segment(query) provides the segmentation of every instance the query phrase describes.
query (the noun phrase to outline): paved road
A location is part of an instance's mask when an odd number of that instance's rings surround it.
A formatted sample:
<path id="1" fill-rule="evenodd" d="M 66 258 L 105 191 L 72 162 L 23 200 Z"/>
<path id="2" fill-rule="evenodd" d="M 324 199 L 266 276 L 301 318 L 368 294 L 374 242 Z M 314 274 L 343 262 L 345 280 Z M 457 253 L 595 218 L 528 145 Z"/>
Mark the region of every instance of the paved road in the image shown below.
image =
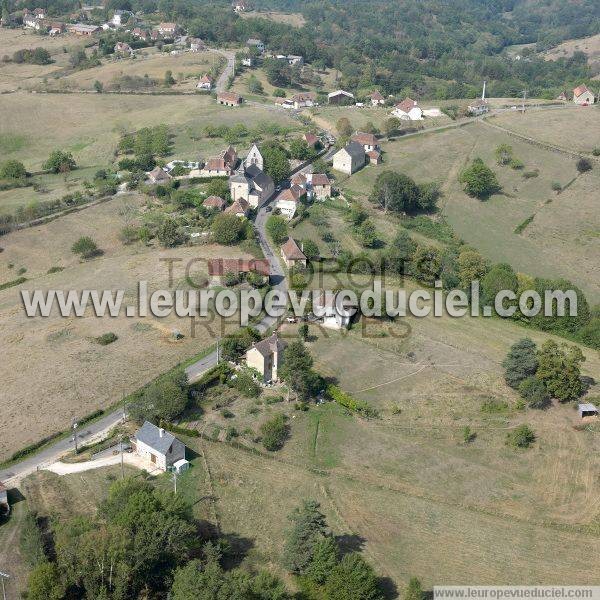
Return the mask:
<path id="1" fill-rule="evenodd" d="M 234 75 L 235 65 L 235 52 L 227 50 L 210 50 L 227 58 L 227 63 L 223 71 L 217 80 L 215 87 L 217 92 L 221 92 L 226 90 L 228 82 L 230 76 Z"/>

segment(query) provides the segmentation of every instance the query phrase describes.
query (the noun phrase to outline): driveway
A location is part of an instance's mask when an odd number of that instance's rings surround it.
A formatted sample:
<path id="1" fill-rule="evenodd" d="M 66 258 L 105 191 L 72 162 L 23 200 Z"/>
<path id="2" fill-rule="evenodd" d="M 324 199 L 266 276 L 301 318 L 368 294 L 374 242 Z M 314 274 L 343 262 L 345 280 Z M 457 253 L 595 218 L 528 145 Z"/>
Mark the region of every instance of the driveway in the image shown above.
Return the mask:
<path id="1" fill-rule="evenodd" d="M 59 475 L 63 475 L 75 473 L 79 473 L 91 470 L 120 464 L 121 458 L 120 454 L 118 454 L 94 460 L 76 463 L 66 463 L 58 461 L 46 466 L 44 469 L 55 473 Z M 126 451 L 123 455 L 123 463 L 140 469 L 144 469 L 150 472 L 159 470 L 150 463 L 134 453 L 128 453 Z"/>

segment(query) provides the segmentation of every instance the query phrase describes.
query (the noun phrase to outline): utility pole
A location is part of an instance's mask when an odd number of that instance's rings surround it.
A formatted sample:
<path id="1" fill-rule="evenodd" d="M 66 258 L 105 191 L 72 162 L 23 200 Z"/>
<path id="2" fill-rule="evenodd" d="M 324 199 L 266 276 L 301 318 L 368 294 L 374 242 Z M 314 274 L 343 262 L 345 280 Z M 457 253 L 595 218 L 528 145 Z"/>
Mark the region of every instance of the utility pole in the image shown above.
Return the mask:
<path id="1" fill-rule="evenodd" d="M 123 436 L 121 433 L 120 440 L 120 455 L 121 461 L 120 459 L 121 465 L 121 469 L 122 479 L 124 479 L 124 465 L 123 446 Z"/>
<path id="2" fill-rule="evenodd" d="M 525 101 L 527 96 L 528 90 L 523 90 L 522 93 L 523 93 L 522 106 L 522 112 L 524 115 L 525 111 Z"/>
<path id="3" fill-rule="evenodd" d="M 177 472 L 175 471 L 173 471 L 174 492 L 175 496 L 177 493 Z"/>
<path id="4" fill-rule="evenodd" d="M 2 586 L 3 600 L 7 600 L 7 599 L 4 580 L 10 578 L 10 576 L 9 575 L 2 572 L 0 572 L 0 579 Z"/>
<path id="5" fill-rule="evenodd" d="M 78 452 L 77 431 L 78 424 L 75 418 L 73 418 L 72 420 L 73 440 L 75 445 L 75 449 L 76 455 Z"/>
<path id="6" fill-rule="evenodd" d="M 221 341 L 220 335 L 217 339 L 217 364 L 221 363 L 220 362 L 220 339 Z"/>

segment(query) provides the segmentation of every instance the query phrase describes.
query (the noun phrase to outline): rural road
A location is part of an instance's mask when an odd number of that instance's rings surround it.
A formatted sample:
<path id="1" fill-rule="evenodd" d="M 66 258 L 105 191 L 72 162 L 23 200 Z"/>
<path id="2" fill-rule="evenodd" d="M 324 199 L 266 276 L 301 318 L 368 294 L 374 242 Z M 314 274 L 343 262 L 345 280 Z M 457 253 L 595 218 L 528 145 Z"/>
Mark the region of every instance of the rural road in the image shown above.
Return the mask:
<path id="1" fill-rule="evenodd" d="M 54 443 L 7 468 L 0 471 L 0 480 L 9 487 L 15 487 L 22 478 L 38 470 L 58 461 L 64 454 L 73 449 L 72 436 L 68 436 Z M 268 215 L 266 208 L 274 199 L 275 194 L 259 209 L 255 222 L 255 228 L 260 245 L 270 264 L 272 276 L 271 277 L 272 287 L 285 292 L 287 288 L 286 276 L 278 257 L 278 252 L 270 246 L 266 234 L 265 226 Z M 123 420 L 123 409 L 120 408 L 79 429 L 77 438 L 80 443 L 89 443 L 103 435 Z M 217 352 L 214 351 L 188 367 L 186 371 L 189 381 L 197 380 L 201 375 L 217 364 Z M 265 316 L 255 327 L 262 333 L 269 329 L 276 321 L 275 317 Z"/>
<path id="2" fill-rule="evenodd" d="M 223 56 L 227 59 L 227 63 L 223 71 L 217 80 L 215 87 L 217 92 L 221 92 L 226 91 L 228 82 L 230 76 L 234 75 L 235 63 L 235 52 L 227 50 L 214 50 L 214 52 Z"/>

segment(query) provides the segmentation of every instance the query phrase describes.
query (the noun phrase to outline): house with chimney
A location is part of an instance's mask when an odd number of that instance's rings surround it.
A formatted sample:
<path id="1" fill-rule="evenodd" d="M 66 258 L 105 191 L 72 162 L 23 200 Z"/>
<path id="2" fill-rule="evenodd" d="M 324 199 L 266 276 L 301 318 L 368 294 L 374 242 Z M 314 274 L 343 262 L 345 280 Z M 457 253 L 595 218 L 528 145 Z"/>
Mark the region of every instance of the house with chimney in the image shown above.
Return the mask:
<path id="1" fill-rule="evenodd" d="M 185 445 L 173 435 L 164 429 L 155 425 L 149 421 L 145 421 L 141 428 L 137 430 L 131 441 L 132 448 L 134 453 L 148 461 L 152 466 L 163 471 L 166 471 L 172 468 L 176 468 L 176 464 L 181 460 L 185 461 Z"/>
<path id="2" fill-rule="evenodd" d="M 278 373 L 283 363 L 283 356 L 286 345 L 276 332 L 273 335 L 263 340 L 254 343 L 250 349 L 246 352 L 245 359 L 247 366 L 257 370 L 263 378 L 263 382 L 278 381 Z"/>
<path id="3" fill-rule="evenodd" d="M 307 258 L 295 240 L 290 236 L 287 241 L 282 245 L 281 250 L 282 257 L 287 267 L 291 269 L 297 266 L 301 266 L 306 267 L 307 262 Z"/>

